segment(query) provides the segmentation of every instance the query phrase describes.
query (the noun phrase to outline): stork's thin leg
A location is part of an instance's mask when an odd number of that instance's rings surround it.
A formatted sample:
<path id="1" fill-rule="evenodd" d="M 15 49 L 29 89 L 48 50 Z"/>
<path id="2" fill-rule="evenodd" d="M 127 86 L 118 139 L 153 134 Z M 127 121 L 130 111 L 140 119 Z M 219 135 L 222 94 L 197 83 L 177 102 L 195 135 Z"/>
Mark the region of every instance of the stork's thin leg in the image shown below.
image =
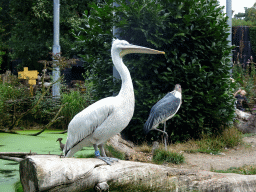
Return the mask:
<path id="1" fill-rule="evenodd" d="M 159 131 L 163 133 L 168 137 L 168 134 L 166 132 L 156 128 L 152 130 L 156 130 Z"/>
<path id="2" fill-rule="evenodd" d="M 164 131 L 166 134 L 164 136 L 165 149 L 167 152 L 167 139 L 166 126 L 166 120 L 164 123 Z"/>
<path id="3" fill-rule="evenodd" d="M 164 122 L 164 131 L 161 130 L 156 128 L 154 130 L 160 131 L 161 132 L 165 134 L 165 138 L 164 136 L 165 142 L 165 148 L 167 151 L 167 141 L 168 135 L 166 131 L 166 122 Z"/>

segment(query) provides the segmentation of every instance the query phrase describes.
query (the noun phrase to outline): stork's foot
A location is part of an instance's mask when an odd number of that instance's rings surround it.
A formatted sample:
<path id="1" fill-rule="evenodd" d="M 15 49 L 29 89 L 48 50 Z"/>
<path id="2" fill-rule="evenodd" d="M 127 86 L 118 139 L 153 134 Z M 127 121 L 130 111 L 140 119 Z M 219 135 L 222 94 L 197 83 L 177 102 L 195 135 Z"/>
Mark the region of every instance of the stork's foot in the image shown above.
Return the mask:
<path id="1" fill-rule="evenodd" d="M 100 159 L 105 162 L 109 165 L 110 165 L 115 162 L 118 162 L 119 159 L 110 157 L 107 157 L 97 156 L 98 159 Z"/>

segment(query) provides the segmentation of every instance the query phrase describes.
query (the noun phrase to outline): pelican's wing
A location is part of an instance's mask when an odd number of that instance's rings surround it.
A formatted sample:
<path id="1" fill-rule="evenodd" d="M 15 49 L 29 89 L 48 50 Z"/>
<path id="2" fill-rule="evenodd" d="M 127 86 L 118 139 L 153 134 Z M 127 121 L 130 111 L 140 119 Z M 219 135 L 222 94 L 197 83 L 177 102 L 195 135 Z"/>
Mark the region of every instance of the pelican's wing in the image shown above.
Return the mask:
<path id="1" fill-rule="evenodd" d="M 168 94 L 167 95 L 152 107 L 155 109 L 151 110 L 149 117 L 144 126 L 144 130 L 145 132 L 149 132 L 152 128 L 156 128 L 159 124 L 160 123 L 162 123 L 167 120 L 171 118 L 178 110 L 180 106 L 181 102 L 181 100 L 180 99 L 175 97 L 172 93 Z"/>
<path id="2" fill-rule="evenodd" d="M 113 100 L 112 96 L 107 98 L 103 99 L 89 106 L 75 116 L 74 117 L 69 124 L 68 129 L 68 136 L 64 151 L 65 156 L 68 152 L 68 151 L 94 132 L 96 128 L 100 126 L 112 113 L 114 108 L 113 105 Z"/>

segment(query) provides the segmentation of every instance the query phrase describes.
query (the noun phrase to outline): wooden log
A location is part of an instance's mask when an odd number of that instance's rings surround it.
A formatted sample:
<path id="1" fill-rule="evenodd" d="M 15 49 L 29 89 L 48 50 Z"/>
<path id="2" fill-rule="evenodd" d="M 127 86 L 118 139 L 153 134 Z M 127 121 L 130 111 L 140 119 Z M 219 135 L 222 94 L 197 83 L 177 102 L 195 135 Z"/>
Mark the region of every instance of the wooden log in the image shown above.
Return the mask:
<path id="1" fill-rule="evenodd" d="M 0 155 L 0 159 L 8 160 L 13 161 L 20 162 L 25 159 L 22 158 L 16 157 L 5 156 L 1 155 Z"/>
<path id="2" fill-rule="evenodd" d="M 252 191 L 256 191 L 256 175 L 246 175 L 217 173 L 206 171 L 200 171 L 174 168 L 166 166 L 146 163 L 127 161 L 121 161 L 108 165 L 104 162 L 98 159 L 92 158 L 87 159 L 71 158 L 61 158 L 58 156 L 30 156 L 20 162 L 20 177 L 24 192 L 43 191 L 47 191 L 51 192 L 56 191 L 60 192 L 65 191 L 69 192 L 84 191 L 93 188 L 98 191 L 108 191 L 108 183 L 135 185 L 136 184 L 146 184 L 152 186 L 159 186 L 170 189 L 169 191 Z"/>
<path id="3" fill-rule="evenodd" d="M 20 157 L 24 157 L 28 155 L 35 155 L 38 153 L 33 153 L 29 152 L 31 153 L 21 152 L 0 152 L 0 156 L 11 156 Z"/>

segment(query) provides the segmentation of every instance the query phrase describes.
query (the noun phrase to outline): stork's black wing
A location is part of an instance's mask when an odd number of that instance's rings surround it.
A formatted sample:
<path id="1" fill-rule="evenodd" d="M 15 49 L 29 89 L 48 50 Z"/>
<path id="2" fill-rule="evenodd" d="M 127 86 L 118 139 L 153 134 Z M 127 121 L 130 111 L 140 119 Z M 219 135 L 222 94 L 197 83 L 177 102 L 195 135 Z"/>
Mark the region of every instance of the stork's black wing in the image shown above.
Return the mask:
<path id="1" fill-rule="evenodd" d="M 167 101 L 166 100 L 166 98 L 170 98 L 171 96 L 172 94 L 173 96 L 173 91 L 171 92 L 169 92 L 160 100 L 152 107 L 150 113 L 152 113 L 157 107 L 158 106 L 163 102 Z"/>
<path id="2" fill-rule="evenodd" d="M 149 117 L 144 126 L 144 131 L 147 133 L 153 128 L 157 127 L 159 124 L 167 120 L 173 116 L 178 110 L 180 106 L 181 102 L 181 100 L 180 99 L 175 97 L 173 94 L 169 93 L 166 96 L 158 102 L 152 107 Z"/>

